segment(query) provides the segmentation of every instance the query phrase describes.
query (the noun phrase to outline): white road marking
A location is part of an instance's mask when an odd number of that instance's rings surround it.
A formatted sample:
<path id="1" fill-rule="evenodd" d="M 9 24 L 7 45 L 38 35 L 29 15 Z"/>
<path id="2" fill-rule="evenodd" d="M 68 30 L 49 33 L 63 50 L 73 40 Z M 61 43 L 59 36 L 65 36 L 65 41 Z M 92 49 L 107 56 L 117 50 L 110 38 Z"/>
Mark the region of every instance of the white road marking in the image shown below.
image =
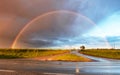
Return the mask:
<path id="1" fill-rule="evenodd" d="M 1 70 L 0 68 L 0 72 L 16 72 L 13 70 Z"/>

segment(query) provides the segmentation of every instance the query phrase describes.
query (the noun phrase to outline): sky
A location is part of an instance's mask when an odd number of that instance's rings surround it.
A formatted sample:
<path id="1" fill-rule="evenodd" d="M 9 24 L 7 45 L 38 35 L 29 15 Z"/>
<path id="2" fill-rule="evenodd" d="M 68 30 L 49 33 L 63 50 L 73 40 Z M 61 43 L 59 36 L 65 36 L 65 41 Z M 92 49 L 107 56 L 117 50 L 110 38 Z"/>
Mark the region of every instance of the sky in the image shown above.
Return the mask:
<path id="1" fill-rule="evenodd" d="M 12 1 L 6 0 L 1 0 L 0 3 L 0 48 L 70 48 L 74 47 L 78 48 L 82 45 L 84 45 L 88 48 L 111 48 L 115 46 L 116 48 L 120 48 L 120 0 L 10 0 Z"/>

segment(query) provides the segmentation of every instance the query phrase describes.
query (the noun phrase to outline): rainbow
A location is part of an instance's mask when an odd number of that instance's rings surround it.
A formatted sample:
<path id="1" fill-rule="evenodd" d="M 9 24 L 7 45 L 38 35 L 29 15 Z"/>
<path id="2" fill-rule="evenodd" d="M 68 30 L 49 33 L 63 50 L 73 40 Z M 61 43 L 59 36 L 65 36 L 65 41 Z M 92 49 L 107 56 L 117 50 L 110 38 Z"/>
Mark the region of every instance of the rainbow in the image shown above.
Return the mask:
<path id="1" fill-rule="evenodd" d="M 24 26 L 22 30 L 21 28 L 21 30 L 18 34 L 13 42 L 12 46 L 10 47 L 14 49 L 16 45 L 18 40 L 23 32 L 33 23 L 37 20 L 41 19 L 46 16 L 53 14 L 60 13 L 61 12 L 62 13 L 66 13 L 73 14 L 77 16 L 79 16 L 83 18 L 89 22 L 93 25 L 97 26 L 94 22 L 87 17 L 83 15 L 82 15 L 79 13 L 71 11 L 63 10 L 57 10 L 59 11 L 54 11 L 48 12 L 36 17 L 31 21 Z M 105 41 L 108 46 L 110 46 L 108 41 L 107 41 L 106 37 L 104 37 Z"/>

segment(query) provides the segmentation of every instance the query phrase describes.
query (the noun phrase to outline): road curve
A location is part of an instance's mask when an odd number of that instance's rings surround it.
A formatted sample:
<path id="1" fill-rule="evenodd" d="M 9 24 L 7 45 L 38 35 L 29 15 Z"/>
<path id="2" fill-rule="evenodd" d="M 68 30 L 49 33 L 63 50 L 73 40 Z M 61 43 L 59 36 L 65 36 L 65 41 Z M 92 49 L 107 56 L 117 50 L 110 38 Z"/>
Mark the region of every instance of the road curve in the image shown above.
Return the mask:
<path id="1" fill-rule="evenodd" d="M 88 58 L 97 62 L 120 62 L 120 60 L 114 59 L 103 58 L 91 56 L 83 54 L 80 53 L 76 51 L 72 51 L 72 53 L 76 55 L 81 56 Z"/>
<path id="2" fill-rule="evenodd" d="M 83 54 L 80 53 L 76 51 L 72 51 L 71 53 L 76 55 L 85 57 L 98 62 L 110 62 L 112 61 L 104 58 L 102 58 L 90 56 Z"/>

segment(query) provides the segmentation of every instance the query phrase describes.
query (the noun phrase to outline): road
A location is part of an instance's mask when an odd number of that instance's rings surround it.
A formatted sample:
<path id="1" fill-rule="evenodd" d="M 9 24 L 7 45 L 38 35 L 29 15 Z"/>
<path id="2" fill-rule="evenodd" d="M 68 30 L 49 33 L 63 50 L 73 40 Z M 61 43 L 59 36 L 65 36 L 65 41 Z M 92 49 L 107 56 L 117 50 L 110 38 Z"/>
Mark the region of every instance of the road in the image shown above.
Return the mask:
<path id="1" fill-rule="evenodd" d="M 99 58 L 101 59 L 99 61 L 97 58 L 94 58 L 92 57 L 93 60 L 97 59 L 96 61 L 97 62 L 70 62 L 54 61 L 55 62 L 51 61 L 43 61 L 28 59 L 0 59 L 0 75 L 117 75 L 115 74 L 120 75 L 120 64 L 119 60 L 118 62 L 116 61 Z M 81 55 L 81 54 L 76 53 L 76 54 Z M 89 58 L 92 58 L 88 56 L 86 56 Z"/>

